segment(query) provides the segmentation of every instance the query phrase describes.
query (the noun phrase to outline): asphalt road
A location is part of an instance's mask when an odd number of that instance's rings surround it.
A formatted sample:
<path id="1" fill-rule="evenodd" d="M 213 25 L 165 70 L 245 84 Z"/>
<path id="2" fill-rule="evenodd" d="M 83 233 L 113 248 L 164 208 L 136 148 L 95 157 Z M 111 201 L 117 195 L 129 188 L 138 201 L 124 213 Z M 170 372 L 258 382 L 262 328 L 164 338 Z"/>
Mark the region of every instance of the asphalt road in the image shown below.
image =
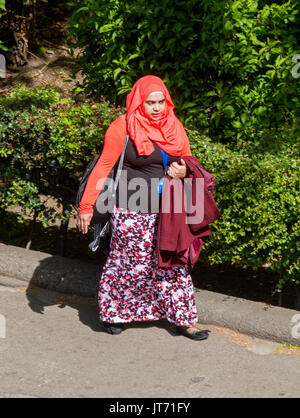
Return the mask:
<path id="1" fill-rule="evenodd" d="M 0 286 L 0 398 L 52 398 L 56 397 L 105 398 L 205 398 L 212 397 L 223 398 L 300 397 L 300 350 L 287 348 L 278 343 L 260 340 L 221 327 L 203 325 L 212 331 L 206 341 L 192 341 L 183 336 L 175 335 L 172 326 L 163 321 L 128 325 L 122 334 L 114 336 L 104 333 L 97 317 L 97 306 L 94 300 L 70 295 L 65 295 L 31 286 L 26 289 Z"/>

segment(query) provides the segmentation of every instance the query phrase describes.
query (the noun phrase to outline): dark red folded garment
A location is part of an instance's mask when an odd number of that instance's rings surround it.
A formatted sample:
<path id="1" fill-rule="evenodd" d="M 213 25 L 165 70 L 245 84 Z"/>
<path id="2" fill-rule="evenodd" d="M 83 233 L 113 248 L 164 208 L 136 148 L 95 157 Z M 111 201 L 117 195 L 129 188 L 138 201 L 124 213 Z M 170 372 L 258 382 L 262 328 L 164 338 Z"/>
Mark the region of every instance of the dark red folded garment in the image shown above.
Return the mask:
<path id="1" fill-rule="evenodd" d="M 209 224 L 219 219 L 221 215 L 213 197 L 212 192 L 214 185 L 214 179 L 212 175 L 202 168 L 196 157 L 183 157 L 187 165 L 188 171 L 187 180 L 184 181 L 179 179 L 173 180 L 168 176 L 165 180 L 162 196 L 162 203 L 159 215 L 157 249 L 159 266 L 164 267 L 188 265 L 192 268 L 199 257 L 202 247 L 204 239 L 211 234 Z M 190 206 L 193 210 L 189 209 Z"/>

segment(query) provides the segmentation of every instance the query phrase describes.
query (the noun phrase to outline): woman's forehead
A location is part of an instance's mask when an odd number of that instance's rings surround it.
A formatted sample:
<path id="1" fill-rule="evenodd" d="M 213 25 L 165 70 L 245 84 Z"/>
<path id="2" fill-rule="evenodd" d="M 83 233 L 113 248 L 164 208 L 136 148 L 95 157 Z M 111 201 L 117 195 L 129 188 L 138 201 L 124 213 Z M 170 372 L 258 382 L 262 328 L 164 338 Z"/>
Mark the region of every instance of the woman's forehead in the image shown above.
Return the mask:
<path id="1" fill-rule="evenodd" d="M 146 99 L 146 101 L 155 100 L 161 100 L 165 98 L 164 93 L 160 91 L 158 91 L 150 93 Z"/>

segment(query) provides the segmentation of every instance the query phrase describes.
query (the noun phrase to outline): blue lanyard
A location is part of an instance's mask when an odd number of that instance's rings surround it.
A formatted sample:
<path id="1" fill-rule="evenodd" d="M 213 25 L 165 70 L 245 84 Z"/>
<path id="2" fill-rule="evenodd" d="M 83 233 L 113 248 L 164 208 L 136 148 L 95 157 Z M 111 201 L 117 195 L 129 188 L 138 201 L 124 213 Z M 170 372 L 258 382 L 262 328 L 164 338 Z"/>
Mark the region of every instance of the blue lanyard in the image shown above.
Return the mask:
<path id="1" fill-rule="evenodd" d="M 164 151 L 161 149 L 160 149 L 161 151 L 163 163 L 164 171 L 164 176 L 166 175 L 166 170 L 168 158 L 168 154 Z M 158 185 L 158 194 L 160 194 L 162 193 L 162 189 L 165 177 L 163 177 L 159 182 Z"/>
<path id="2" fill-rule="evenodd" d="M 168 154 L 164 151 L 161 149 L 160 148 L 161 152 L 163 161 L 164 173 L 165 175 L 166 173 L 166 169 L 168 158 Z"/>

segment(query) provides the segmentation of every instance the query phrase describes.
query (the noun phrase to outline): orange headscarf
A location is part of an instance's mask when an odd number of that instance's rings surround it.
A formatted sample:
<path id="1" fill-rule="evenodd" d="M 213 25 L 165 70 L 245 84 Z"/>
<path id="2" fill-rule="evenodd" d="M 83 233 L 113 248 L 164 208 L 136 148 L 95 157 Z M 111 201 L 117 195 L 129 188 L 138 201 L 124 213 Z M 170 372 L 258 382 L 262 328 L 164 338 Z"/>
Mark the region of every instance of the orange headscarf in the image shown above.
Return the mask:
<path id="1" fill-rule="evenodd" d="M 180 156 L 187 137 L 181 122 L 178 120 L 173 111 L 174 105 L 166 86 L 159 77 L 149 75 L 141 78 L 135 83 L 130 93 L 128 94 L 126 103 L 127 111 L 126 115 L 127 129 L 130 137 L 134 142 L 139 155 L 150 155 L 154 150 L 153 143 L 149 140 L 152 140 L 167 153 L 173 156 Z M 165 111 L 159 120 L 155 121 L 149 118 L 144 111 L 144 103 L 149 95 L 154 92 L 163 92 L 165 99 Z"/>

